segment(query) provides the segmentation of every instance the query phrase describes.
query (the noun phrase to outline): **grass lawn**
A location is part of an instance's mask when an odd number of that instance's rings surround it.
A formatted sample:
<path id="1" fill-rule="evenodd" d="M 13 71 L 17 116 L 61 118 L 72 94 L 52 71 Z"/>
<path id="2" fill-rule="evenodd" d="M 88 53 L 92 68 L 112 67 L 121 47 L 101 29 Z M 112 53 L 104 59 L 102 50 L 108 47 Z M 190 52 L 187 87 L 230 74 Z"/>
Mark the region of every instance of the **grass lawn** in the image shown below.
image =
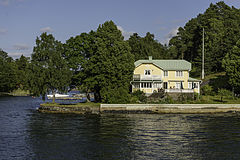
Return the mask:
<path id="1" fill-rule="evenodd" d="M 223 101 L 221 101 L 221 96 L 218 95 L 214 96 L 207 95 L 205 96 L 206 95 L 202 95 L 199 100 L 193 101 L 189 103 L 194 103 L 198 104 L 196 103 L 205 104 L 240 104 L 240 98 L 229 98 L 225 96 L 223 97 Z"/>
<path id="2" fill-rule="evenodd" d="M 17 90 L 13 90 L 10 94 L 9 92 L 9 95 L 16 96 L 26 96 L 30 95 L 30 92 L 27 90 L 15 89 Z"/>

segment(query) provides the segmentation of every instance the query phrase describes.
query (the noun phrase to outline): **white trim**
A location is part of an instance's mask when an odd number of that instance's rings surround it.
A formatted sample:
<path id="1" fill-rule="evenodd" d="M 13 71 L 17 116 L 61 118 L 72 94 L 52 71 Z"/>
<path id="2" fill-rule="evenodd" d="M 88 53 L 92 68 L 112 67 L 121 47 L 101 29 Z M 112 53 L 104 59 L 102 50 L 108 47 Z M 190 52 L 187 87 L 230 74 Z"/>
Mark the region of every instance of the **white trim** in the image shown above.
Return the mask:
<path id="1" fill-rule="evenodd" d="M 182 74 L 184 74 L 182 70 L 176 70 L 175 73 L 175 77 L 184 77 L 184 75 Z"/>
<path id="2" fill-rule="evenodd" d="M 166 77 L 168 77 L 169 74 L 167 73 L 169 73 L 168 70 L 163 70 L 163 76 Z M 167 75 L 165 76 L 165 73 L 166 71 Z"/>
<path id="3" fill-rule="evenodd" d="M 145 76 L 150 76 L 151 75 L 151 69 L 146 69 L 144 70 L 144 74 Z M 150 73 L 150 74 L 146 74 L 146 73 Z M 150 71 L 148 72 L 148 71 Z M 146 72 L 147 71 L 147 72 Z"/>
<path id="4" fill-rule="evenodd" d="M 192 83 L 193 82 L 188 82 L 188 89 L 192 89 L 193 88 Z"/>

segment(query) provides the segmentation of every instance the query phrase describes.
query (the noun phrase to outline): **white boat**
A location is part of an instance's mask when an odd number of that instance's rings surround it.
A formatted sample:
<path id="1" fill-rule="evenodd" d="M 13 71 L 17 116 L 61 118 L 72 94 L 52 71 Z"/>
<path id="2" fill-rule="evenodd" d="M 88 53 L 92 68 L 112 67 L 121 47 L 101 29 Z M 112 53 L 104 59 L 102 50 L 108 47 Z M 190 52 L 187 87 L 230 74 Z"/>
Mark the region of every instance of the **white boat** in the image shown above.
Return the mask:
<path id="1" fill-rule="evenodd" d="M 55 96 L 55 98 L 60 98 L 69 97 L 69 95 L 60 94 L 56 93 Z M 53 98 L 53 95 L 47 95 L 48 98 Z"/>

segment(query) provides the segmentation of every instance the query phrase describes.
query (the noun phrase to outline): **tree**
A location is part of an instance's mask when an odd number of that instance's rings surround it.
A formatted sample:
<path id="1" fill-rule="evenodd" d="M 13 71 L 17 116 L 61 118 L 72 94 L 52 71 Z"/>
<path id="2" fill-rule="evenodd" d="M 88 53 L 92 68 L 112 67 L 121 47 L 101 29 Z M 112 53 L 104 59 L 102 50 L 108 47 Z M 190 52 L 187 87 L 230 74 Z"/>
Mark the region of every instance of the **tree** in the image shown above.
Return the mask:
<path id="1" fill-rule="evenodd" d="M 125 93 L 128 93 L 130 85 L 130 82 L 132 78 L 134 67 L 134 58 L 130 51 L 130 48 L 128 44 L 124 39 L 120 31 L 118 30 L 116 25 L 112 21 L 108 21 L 103 24 L 99 26 L 96 32 L 96 43 L 95 41 L 96 50 L 95 54 L 90 58 L 88 63 L 90 67 L 87 68 L 87 71 L 91 73 L 92 76 L 86 79 L 87 83 L 98 82 L 94 87 L 95 92 L 100 97 L 100 101 L 108 103 L 110 102 L 109 99 L 113 97 L 110 97 L 116 95 L 121 95 L 122 97 L 129 96 Z M 119 94 L 108 94 L 111 92 L 119 92 Z M 115 103 L 112 100 L 111 103 Z"/>
<path id="2" fill-rule="evenodd" d="M 226 97 L 231 97 L 231 91 L 227 90 L 228 89 L 219 88 L 218 91 L 218 95 L 220 95 L 220 99 L 222 103 L 223 102 L 223 98 Z"/>
<path id="3" fill-rule="evenodd" d="M 12 91 L 15 87 L 16 86 L 16 82 L 15 67 L 13 59 L 10 57 L 8 57 L 7 53 L 1 49 L 0 50 L 0 92 L 8 92 Z"/>
<path id="4" fill-rule="evenodd" d="M 65 48 L 64 56 L 69 66 L 73 72 L 72 81 L 72 86 L 74 86 L 85 92 L 87 96 L 87 100 L 90 101 L 90 97 L 89 94 L 90 92 L 94 92 L 94 86 L 97 84 L 86 81 L 86 79 L 92 76 L 90 72 L 86 68 L 90 67 L 88 63 L 90 58 L 95 52 L 95 36 L 96 32 L 92 31 L 89 33 L 83 33 L 75 37 L 71 37 L 70 39 L 66 41 Z"/>
<path id="5" fill-rule="evenodd" d="M 31 59 L 22 55 L 21 56 L 20 58 L 15 60 L 16 68 L 16 84 L 17 86 L 15 87 L 23 89 L 27 89 L 27 76 L 28 78 L 27 71 L 27 67 L 29 63 L 30 60 Z"/>
<path id="6" fill-rule="evenodd" d="M 223 67 L 225 68 L 226 74 L 229 79 L 229 82 L 232 87 L 234 92 L 239 94 L 240 92 L 240 39 L 235 46 L 234 46 L 230 52 L 226 54 L 225 58 L 223 60 Z"/>
<path id="7" fill-rule="evenodd" d="M 222 65 L 222 61 L 224 57 L 231 49 L 233 45 L 235 45 L 240 35 L 240 29 L 239 31 L 240 23 L 240 12 L 237 8 L 227 6 L 223 1 L 214 4 L 210 4 L 209 8 L 202 14 L 200 14 L 195 18 L 189 20 L 183 28 L 181 26 L 178 30 L 177 36 L 173 37 L 170 41 L 169 45 L 170 53 L 176 51 L 176 55 L 178 59 L 183 53 L 183 58 L 193 63 L 193 68 L 192 72 L 195 76 L 199 76 L 201 72 L 202 58 L 202 45 L 203 27 L 205 30 L 205 70 L 206 74 L 214 73 L 219 72 L 223 70 Z"/>
<path id="8" fill-rule="evenodd" d="M 151 56 L 155 59 L 164 59 L 168 58 L 166 49 L 161 43 L 157 42 L 158 41 L 154 39 L 154 35 L 148 32 L 147 32 L 145 37 L 141 37 L 136 33 L 135 33 L 129 38 L 128 42 L 131 48 L 131 52 L 134 56 L 135 57 L 135 61 L 142 59 L 148 59 L 149 56 Z"/>
<path id="9" fill-rule="evenodd" d="M 112 21 L 108 21 L 98 27 L 97 31 L 92 31 L 89 33 L 83 33 L 80 35 L 69 39 L 66 44 L 65 53 L 69 65 L 73 68 L 77 84 L 83 86 L 84 90 L 88 92 L 94 92 L 95 97 L 95 101 L 107 103 L 114 103 L 119 102 L 119 96 L 124 97 L 130 96 L 128 94 L 134 68 L 134 58 L 130 51 L 130 47 L 123 37 L 120 30 L 118 30 L 116 25 Z M 121 103 L 126 102 L 126 99 L 122 98 Z"/>
<path id="10" fill-rule="evenodd" d="M 58 92 L 62 92 L 66 91 L 70 83 L 71 77 L 71 72 L 64 59 L 62 55 L 64 51 L 63 45 L 52 36 L 54 35 L 49 34 L 48 36 L 47 33 L 42 33 L 36 40 L 36 45 L 33 50 L 32 58 L 31 63 L 28 68 L 29 72 L 30 72 L 29 77 L 29 86 L 32 93 L 37 96 L 41 95 L 44 99 L 46 94 L 50 92 L 51 91 L 53 95 L 53 104 L 55 101 L 55 94 L 58 90 Z"/>

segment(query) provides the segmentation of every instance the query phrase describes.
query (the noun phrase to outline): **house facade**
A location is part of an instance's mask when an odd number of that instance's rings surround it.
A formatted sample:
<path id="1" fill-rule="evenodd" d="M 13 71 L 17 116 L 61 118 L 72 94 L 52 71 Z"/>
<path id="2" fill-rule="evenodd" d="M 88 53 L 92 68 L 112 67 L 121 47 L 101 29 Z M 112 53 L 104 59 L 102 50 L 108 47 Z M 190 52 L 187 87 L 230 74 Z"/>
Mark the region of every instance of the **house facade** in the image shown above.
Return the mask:
<path id="1" fill-rule="evenodd" d="M 165 92 L 188 93 L 200 93 L 200 82 L 202 81 L 189 77 L 189 73 L 191 70 L 191 63 L 185 60 L 153 60 L 151 56 L 150 56 L 148 60 L 139 60 L 135 62 L 135 68 L 134 72 L 133 79 L 131 82 L 132 87 L 132 91 L 140 90 L 147 94 L 151 94 L 155 92 L 157 92 L 161 89 L 164 89 Z"/>

